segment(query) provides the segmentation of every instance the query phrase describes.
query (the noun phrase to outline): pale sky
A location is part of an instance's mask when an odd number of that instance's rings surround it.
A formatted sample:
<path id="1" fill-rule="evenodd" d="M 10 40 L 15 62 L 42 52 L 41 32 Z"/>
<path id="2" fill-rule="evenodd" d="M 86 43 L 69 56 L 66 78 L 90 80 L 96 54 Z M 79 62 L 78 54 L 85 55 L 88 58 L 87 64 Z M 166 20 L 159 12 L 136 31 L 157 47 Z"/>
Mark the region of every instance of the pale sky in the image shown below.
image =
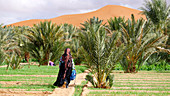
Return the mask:
<path id="1" fill-rule="evenodd" d="M 0 0 L 0 24 L 2 24 L 3 22 L 4 25 L 13 23 L 26 20 L 33 19 L 47 19 L 57 17 L 62 15 L 73 14 L 84 13 L 97 10 L 107 5 L 119 5 L 135 9 L 138 9 L 143 6 L 144 0 Z M 166 0 L 168 5 L 170 4 L 170 0 Z"/>

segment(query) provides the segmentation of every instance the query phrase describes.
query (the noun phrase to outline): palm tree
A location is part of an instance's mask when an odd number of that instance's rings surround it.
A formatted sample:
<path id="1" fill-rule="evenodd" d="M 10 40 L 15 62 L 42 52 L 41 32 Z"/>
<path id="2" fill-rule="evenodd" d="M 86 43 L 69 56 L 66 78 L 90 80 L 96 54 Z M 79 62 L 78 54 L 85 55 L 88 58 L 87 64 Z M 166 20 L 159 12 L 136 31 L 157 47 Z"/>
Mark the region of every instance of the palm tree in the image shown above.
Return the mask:
<path id="1" fill-rule="evenodd" d="M 0 64 L 2 64 L 4 60 L 5 56 L 4 55 L 4 46 L 6 45 L 6 41 L 10 38 L 8 38 L 8 34 L 2 26 L 1 24 L 0 27 L 0 58 L 1 56 L 0 60 Z"/>
<path id="2" fill-rule="evenodd" d="M 59 59 L 59 56 L 63 53 L 59 52 L 64 49 L 63 48 L 64 43 L 60 41 L 60 40 L 63 35 L 63 33 L 62 26 L 57 26 L 50 21 L 44 21 L 46 22 L 41 22 L 38 24 L 33 26 L 33 28 L 29 29 L 27 33 L 25 33 L 25 37 L 30 41 L 26 44 L 28 45 L 28 50 L 33 57 L 38 60 L 39 64 L 42 65 L 48 65 L 48 62 L 49 60 L 54 61 L 57 59 Z"/>
<path id="3" fill-rule="evenodd" d="M 26 39 L 24 35 L 28 30 L 29 29 L 31 28 L 28 26 L 21 26 L 23 27 L 19 26 L 13 26 L 13 30 L 15 34 L 16 39 L 18 47 L 20 48 L 22 60 L 24 57 L 28 64 L 29 62 L 29 57 L 30 59 L 29 52 L 27 50 L 27 44 L 28 40 Z"/>
<path id="4" fill-rule="evenodd" d="M 80 46 L 81 44 L 82 48 L 81 51 L 85 54 L 83 54 L 87 63 L 86 65 L 90 68 L 90 71 L 93 75 L 93 77 L 89 75 L 87 77 L 88 80 L 92 83 L 94 87 L 99 88 L 110 88 L 113 84 L 113 75 L 110 74 L 113 69 L 115 64 L 120 60 L 121 60 L 124 54 L 126 53 L 125 46 L 122 45 L 118 47 L 114 44 L 116 43 L 118 39 L 120 34 L 118 32 L 114 32 L 112 35 L 112 37 L 108 37 L 106 27 L 102 25 L 102 23 L 103 22 L 97 23 L 98 19 L 97 21 L 98 18 L 91 18 L 90 20 L 86 21 L 82 28 L 84 29 L 86 29 L 79 33 Z M 91 21 L 96 21 L 94 22 L 89 22 Z"/>
<path id="5" fill-rule="evenodd" d="M 20 66 L 21 57 L 20 52 L 21 52 L 18 46 L 17 45 L 18 43 L 16 39 L 15 28 L 16 27 L 11 27 L 10 25 L 9 27 L 3 26 L 5 27 L 0 26 L 0 55 L 2 56 L 0 60 L 1 62 L 1 64 L 4 60 L 7 64 L 7 71 L 10 66 L 13 69 L 18 69 Z"/>
<path id="6" fill-rule="evenodd" d="M 126 21 L 124 17 L 123 18 L 121 17 L 117 17 L 119 18 L 115 17 L 113 18 L 115 19 L 111 18 L 108 20 L 109 26 L 108 26 L 111 31 L 120 31 L 121 29 L 120 23 L 121 24 L 126 24 Z"/>
<path id="7" fill-rule="evenodd" d="M 135 20 L 134 16 L 132 14 L 131 19 L 131 20 L 129 19 L 127 20 L 127 24 L 125 25 L 121 25 L 122 27 L 122 32 L 121 30 L 122 35 L 122 39 L 125 45 L 128 46 L 132 46 L 132 49 L 126 53 L 128 54 L 126 56 L 125 54 L 122 60 L 121 59 L 121 64 L 123 68 L 126 73 L 137 72 L 146 60 L 154 53 L 158 51 L 157 48 L 162 47 L 164 47 L 166 43 L 168 36 L 165 35 L 158 32 L 154 32 L 152 29 L 152 26 L 148 20 L 148 22 L 144 21 L 146 20 L 140 19 L 136 21 Z"/>
<path id="8" fill-rule="evenodd" d="M 146 15 L 147 19 L 151 20 L 152 24 L 155 25 L 155 30 L 159 30 L 162 31 L 160 30 L 164 31 L 165 34 L 167 34 L 167 26 L 168 20 L 167 20 L 169 17 L 170 11 L 170 7 L 168 4 L 167 6 L 166 0 L 150 0 L 152 1 L 146 0 L 144 4 L 144 7 L 139 8 L 142 10 L 142 14 Z"/>
<path id="9" fill-rule="evenodd" d="M 68 43 L 72 41 L 72 37 L 73 39 L 76 32 L 77 32 L 77 28 L 71 24 L 69 24 L 65 23 L 63 26 L 63 30 L 65 34 L 64 35 L 64 41 L 68 42 Z"/>
<path id="10" fill-rule="evenodd" d="M 170 23 L 169 22 L 170 6 L 170 5 L 167 5 L 166 0 L 153 0 L 149 1 L 145 1 L 144 6 L 145 7 L 141 7 L 142 12 L 143 10 L 142 14 L 146 15 L 147 19 L 153 22 L 150 23 L 153 24 L 155 28 L 154 29 L 155 31 L 159 31 L 165 34 L 166 35 L 170 36 L 169 34 L 170 32 L 169 33 L 169 29 L 168 27 Z M 166 51 L 168 50 L 162 49 L 158 49 L 164 52 L 159 53 L 161 57 L 161 59 L 166 59 L 168 63 L 168 60 L 169 62 L 168 55 L 170 52 Z M 164 47 L 168 49 L 170 47 L 168 47 L 169 45 L 167 41 L 166 47 Z M 168 37 L 168 41 L 170 40 L 170 37 Z"/>
<path id="11" fill-rule="evenodd" d="M 71 43 L 71 47 L 73 55 L 72 53 L 72 55 L 74 59 L 75 65 L 79 65 L 83 62 L 81 61 L 84 61 L 83 53 L 82 53 L 80 49 L 81 49 L 81 47 L 79 43 L 80 42 L 78 38 L 74 38 Z"/>
<path id="12" fill-rule="evenodd" d="M 96 29 L 97 30 L 101 25 L 103 21 L 104 20 L 99 20 L 98 16 L 97 18 L 96 17 L 90 18 L 90 21 L 89 19 L 83 23 L 80 24 L 84 26 L 79 28 L 81 28 L 81 30 L 87 31 L 92 25 L 94 27 L 94 31 Z"/>
<path id="13" fill-rule="evenodd" d="M 76 65 L 80 65 L 83 60 L 83 57 L 80 51 L 80 47 L 78 37 L 77 39 L 78 35 L 78 31 L 81 31 L 79 30 L 74 26 L 71 24 L 67 24 L 65 23 L 63 27 L 65 28 L 63 28 L 64 30 L 64 34 L 65 32 L 64 36 L 64 40 L 66 43 L 65 44 L 66 46 L 71 48 L 72 52 L 72 55 L 74 59 L 74 61 Z"/>

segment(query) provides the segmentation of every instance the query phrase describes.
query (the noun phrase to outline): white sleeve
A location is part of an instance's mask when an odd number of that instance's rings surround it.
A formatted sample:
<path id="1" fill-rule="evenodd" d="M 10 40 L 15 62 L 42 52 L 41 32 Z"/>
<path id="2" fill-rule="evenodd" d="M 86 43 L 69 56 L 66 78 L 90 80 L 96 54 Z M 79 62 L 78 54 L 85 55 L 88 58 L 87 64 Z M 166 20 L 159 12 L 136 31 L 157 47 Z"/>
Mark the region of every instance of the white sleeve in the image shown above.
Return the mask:
<path id="1" fill-rule="evenodd" d="M 72 64 L 72 69 L 76 69 L 75 68 L 74 60 L 72 58 L 72 62 L 73 66 Z"/>

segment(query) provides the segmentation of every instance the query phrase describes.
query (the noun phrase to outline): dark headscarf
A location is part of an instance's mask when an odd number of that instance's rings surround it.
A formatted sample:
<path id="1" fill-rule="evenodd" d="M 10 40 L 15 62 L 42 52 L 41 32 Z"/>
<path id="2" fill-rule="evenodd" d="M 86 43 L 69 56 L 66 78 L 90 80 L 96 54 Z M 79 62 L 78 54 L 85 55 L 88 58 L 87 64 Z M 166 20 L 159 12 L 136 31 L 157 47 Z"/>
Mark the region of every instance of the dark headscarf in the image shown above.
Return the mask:
<path id="1" fill-rule="evenodd" d="M 63 55 L 61 56 L 65 56 L 63 57 L 67 56 L 67 53 L 68 49 L 70 49 L 70 48 L 66 48 Z M 69 52 L 69 56 L 72 57 L 71 52 Z"/>
<path id="2" fill-rule="evenodd" d="M 70 51 L 68 56 L 67 53 L 67 52 L 69 48 L 66 48 L 64 54 L 62 55 L 62 59 L 65 63 L 65 66 L 67 63 L 69 68 L 70 67 L 72 66 L 72 56 Z M 68 62 L 69 60 L 69 64 Z"/>

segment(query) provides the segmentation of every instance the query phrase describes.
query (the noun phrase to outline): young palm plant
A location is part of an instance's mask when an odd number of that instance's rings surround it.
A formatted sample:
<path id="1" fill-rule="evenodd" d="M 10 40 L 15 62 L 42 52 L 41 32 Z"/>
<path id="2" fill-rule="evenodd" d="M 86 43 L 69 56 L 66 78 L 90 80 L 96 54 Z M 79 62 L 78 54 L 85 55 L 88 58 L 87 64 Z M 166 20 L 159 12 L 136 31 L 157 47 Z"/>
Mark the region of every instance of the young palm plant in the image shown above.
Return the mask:
<path id="1" fill-rule="evenodd" d="M 20 69 L 21 68 L 20 64 L 21 60 L 21 55 L 13 51 L 13 52 L 10 53 L 12 54 L 8 54 L 6 55 L 6 59 L 7 67 L 6 69 L 7 71 L 10 66 L 12 69 Z"/>
<path id="2" fill-rule="evenodd" d="M 123 44 L 121 46 L 117 47 L 116 44 L 120 34 L 118 32 L 114 32 L 112 35 L 112 37 L 108 37 L 106 27 L 101 24 L 102 22 L 99 24 L 95 22 L 91 22 L 87 21 L 85 22 L 87 23 L 83 24 L 85 30 L 79 33 L 79 36 L 80 44 L 82 47 L 81 52 L 82 50 L 85 59 L 87 63 L 86 65 L 90 68 L 90 72 L 92 73 L 93 77 L 89 75 L 85 78 L 92 83 L 94 87 L 99 88 L 111 88 L 113 84 L 113 76 L 111 73 L 113 69 L 115 64 L 120 60 L 121 60 L 124 54 L 126 53 L 127 49 Z M 96 18 L 92 18 L 89 20 L 93 21 L 97 20 L 98 21 Z M 86 26 L 87 25 L 89 26 Z"/>
<path id="3" fill-rule="evenodd" d="M 33 28 L 29 29 L 27 33 L 25 33 L 25 37 L 30 41 L 28 43 L 27 41 L 28 49 L 28 50 L 33 57 L 38 60 L 40 66 L 41 65 L 48 65 L 48 62 L 49 60 L 54 61 L 57 59 L 59 59 L 59 55 L 60 57 L 62 53 L 59 51 L 63 50 L 63 45 L 64 43 L 60 41 L 60 40 L 63 35 L 63 33 L 62 26 L 58 26 L 50 21 L 44 21 L 46 22 L 41 22 L 38 24 L 33 26 Z"/>
<path id="4" fill-rule="evenodd" d="M 165 35 L 160 33 L 159 31 L 155 33 L 154 31 L 153 33 L 152 27 L 149 22 L 144 21 L 146 20 L 140 19 L 136 21 L 135 20 L 134 16 L 132 14 L 131 19 L 132 20 L 128 19 L 127 22 L 127 24 L 125 25 L 121 25 L 122 27 L 122 39 L 124 43 L 126 46 L 131 45 L 132 45 L 132 49 L 126 53 L 128 54 L 126 56 L 125 54 L 122 60 L 121 59 L 121 64 L 125 72 L 128 73 L 137 72 L 146 60 L 154 53 L 158 51 L 159 50 L 155 50 L 159 47 L 164 47 L 166 43 L 168 36 Z"/>

